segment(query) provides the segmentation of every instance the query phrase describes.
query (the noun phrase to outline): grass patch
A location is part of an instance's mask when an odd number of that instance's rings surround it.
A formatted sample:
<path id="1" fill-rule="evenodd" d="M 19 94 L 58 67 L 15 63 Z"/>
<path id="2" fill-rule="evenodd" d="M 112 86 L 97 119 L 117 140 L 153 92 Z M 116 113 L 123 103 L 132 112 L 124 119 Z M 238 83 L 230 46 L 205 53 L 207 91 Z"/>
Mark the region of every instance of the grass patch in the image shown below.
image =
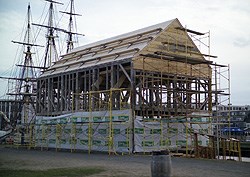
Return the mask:
<path id="1" fill-rule="evenodd" d="M 81 177 L 88 176 L 101 173 L 101 172 L 105 171 L 104 169 L 96 168 L 60 168 L 58 169 L 39 170 L 23 170 L 5 169 L 0 169 L 0 176 L 7 177 L 48 177 Z"/>

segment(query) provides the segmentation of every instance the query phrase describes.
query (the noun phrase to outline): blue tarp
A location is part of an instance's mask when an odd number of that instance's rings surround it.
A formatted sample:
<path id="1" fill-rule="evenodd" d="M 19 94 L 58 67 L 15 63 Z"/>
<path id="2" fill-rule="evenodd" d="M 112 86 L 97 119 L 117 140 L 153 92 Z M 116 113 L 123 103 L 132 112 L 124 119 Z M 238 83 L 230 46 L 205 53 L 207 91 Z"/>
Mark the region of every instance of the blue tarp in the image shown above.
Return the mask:
<path id="1" fill-rule="evenodd" d="M 237 127 L 232 127 L 228 128 L 230 127 L 226 127 L 221 130 L 224 132 L 230 132 L 228 131 L 233 132 L 244 132 L 244 131 Z"/>

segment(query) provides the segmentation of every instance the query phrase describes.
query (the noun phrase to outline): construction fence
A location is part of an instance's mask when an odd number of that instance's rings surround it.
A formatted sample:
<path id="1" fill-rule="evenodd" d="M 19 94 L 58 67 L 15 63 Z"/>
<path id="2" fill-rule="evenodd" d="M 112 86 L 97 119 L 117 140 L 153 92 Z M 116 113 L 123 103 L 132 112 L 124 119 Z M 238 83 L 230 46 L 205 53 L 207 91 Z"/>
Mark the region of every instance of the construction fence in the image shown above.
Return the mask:
<path id="1" fill-rule="evenodd" d="M 55 117 L 37 116 L 33 135 L 35 144 L 33 145 L 42 149 L 50 148 L 61 149 L 70 149 L 71 151 L 80 150 L 85 150 L 90 153 L 93 151 L 101 151 L 111 153 L 120 152 L 118 153 L 150 152 L 159 150 L 183 147 L 190 149 L 194 146 L 193 134 L 198 133 L 207 134 L 209 131 L 208 117 L 204 115 L 198 118 L 181 118 L 182 117 L 165 120 L 156 119 L 146 120 L 139 116 L 133 119 L 131 108 L 125 110 L 100 111 L 90 112 L 77 112 Z M 208 146 L 209 144 L 208 137 L 204 136 L 198 135 L 198 143 L 202 146 Z"/>

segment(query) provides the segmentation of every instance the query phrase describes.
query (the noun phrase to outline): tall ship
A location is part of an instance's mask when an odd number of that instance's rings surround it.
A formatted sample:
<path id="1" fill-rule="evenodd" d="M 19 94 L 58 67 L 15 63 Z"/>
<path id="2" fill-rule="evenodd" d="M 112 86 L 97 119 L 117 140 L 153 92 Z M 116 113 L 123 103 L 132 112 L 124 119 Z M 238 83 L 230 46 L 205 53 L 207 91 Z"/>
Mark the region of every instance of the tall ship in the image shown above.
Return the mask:
<path id="1" fill-rule="evenodd" d="M 59 60 L 62 53 L 68 53 L 73 49 L 76 42 L 78 42 L 76 35 L 83 35 L 76 32 L 75 16 L 80 16 L 80 14 L 76 14 L 74 8 L 74 0 L 69 0 L 66 10 L 57 12 L 54 10 L 57 5 L 63 6 L 63 3 L 51 0 L 45 0 L 45 8 L 48 8 L 48 12 L 42 16 L 44 24 L 32 23 L 31 5 L 28 4 L 26 19 L 22 35 L 23 41 L 12 41 L 13 43 L 21 46 L 20 55 L 18 62 L 12 72 L 11 77 L 0 77 L 2 79 L 8 79 L 8 87 L 6 95 L 6 99 L 2 99 L 0 102 L 1 115 L 2 117 L 0 123 L 1 135 L 1 139 L 3 139 L 9 135 L 15 135 L 17 143 L 27 145 L 31 143 L 30 138 L 33 138 L 33 126 L 36 116 L 36 106 L 37 84 L 37 78 L 48 68 L 53 65 L 53 63 Z M 56 20 L 55 15 L 56 13 L 66 16 L 68 25 L 66 29 L 59 28 L 59 21 Z M 36 40 L 41 39 L 40 35 L 46 37 L 43 44 L 36 44 Z M 63 44 L 58 43 L 60 35 L 64 39 L 66 34 L 66 41 L 63 41 Z M 39 58 L 36 54 L 44 50 L 42 57 Z M 58 48 L 59 45 L 63 46 L 60 51 Z M 42 34 L 44 30 L 46 34 Z M 34 33 L 35 30 L 37 34 Z"/>

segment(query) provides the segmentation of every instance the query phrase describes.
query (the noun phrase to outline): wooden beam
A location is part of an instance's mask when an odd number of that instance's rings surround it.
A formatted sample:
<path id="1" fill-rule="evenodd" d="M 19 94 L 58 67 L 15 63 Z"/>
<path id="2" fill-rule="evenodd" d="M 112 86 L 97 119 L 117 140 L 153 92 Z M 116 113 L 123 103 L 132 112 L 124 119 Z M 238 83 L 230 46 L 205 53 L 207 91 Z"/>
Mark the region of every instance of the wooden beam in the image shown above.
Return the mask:
<path id="1" fill-rule="evenodd" d="M 130 82 L 131 82 L 131 79 L 128 74 L 124 68 L 120 63 L 119 65 L 123 72 Z"/>
<path id="2" fill-rule="evenodd" d="M 177 27 L 175 28 L 183 31 L 186 31 L 190 33 L 196 34 L 197 35 L 204 35 L 207 33 L 203 33 L 192 30 L 185 28 L 181 27 Z"/>

